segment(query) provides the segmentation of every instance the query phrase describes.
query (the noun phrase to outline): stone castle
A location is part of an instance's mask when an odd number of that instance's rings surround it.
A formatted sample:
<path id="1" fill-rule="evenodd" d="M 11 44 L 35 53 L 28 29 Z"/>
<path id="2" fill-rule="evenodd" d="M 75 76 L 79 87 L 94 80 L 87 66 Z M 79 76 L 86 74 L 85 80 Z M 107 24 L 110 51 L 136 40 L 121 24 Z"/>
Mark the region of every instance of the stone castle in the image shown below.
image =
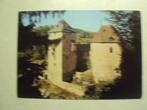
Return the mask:
<path id="1" fill-rule="evenodd" d="M 93 82 L 96 84 L 100 82 L 101 81 L 112 81 L 118 77 L 122 76 L 121 75 L 120 67 L 122 50 L 121 51 L 120 41 L 120 37 L 119 37 L 111 26 L 102 26 L 98 32 L 95 35 L 91 41 L 89 45 L 90 45 L 90 49 L 88 50 L 89 56 L 89 58 L 91 66 L 89 70 L 84 72 L 79 72 L 76 70 L 77 62 L 77 54 L 78 52 L 76 40 L 76 32 L 74 28 L 73 28 L 68 24 L 64 21 L 62 20 L 50 30 L 49 29 L 48 36 L 49 43 L 48 48 L 48 53 L 47 57 L 48 61 L 47 60 L 48 64 L 46 75 L 48 80 L 52 81 L 53 83 L 61 88 L 66 89 L 66 90 L 79 96 L 83 96 L 84 95 L 84 91 L 80 85 L 78 85 L 71 83 L 73 79 L 74 76 L 77 76 L 79 79 L 82 74 L 86 74 L 88 73 L 90 78 L 92 78 Z"/>

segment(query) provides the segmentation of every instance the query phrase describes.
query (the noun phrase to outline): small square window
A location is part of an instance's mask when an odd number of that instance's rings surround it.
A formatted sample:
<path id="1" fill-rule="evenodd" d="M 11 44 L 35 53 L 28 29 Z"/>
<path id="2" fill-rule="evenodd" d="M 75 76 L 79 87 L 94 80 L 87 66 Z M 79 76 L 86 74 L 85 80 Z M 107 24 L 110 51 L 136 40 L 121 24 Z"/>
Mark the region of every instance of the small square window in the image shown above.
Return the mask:
<path id="1" fill-rule="evenodd" d="M 109 50 L 110 53 L 114 52 L 113 51 L 112 47 L 110 47 Z"/>

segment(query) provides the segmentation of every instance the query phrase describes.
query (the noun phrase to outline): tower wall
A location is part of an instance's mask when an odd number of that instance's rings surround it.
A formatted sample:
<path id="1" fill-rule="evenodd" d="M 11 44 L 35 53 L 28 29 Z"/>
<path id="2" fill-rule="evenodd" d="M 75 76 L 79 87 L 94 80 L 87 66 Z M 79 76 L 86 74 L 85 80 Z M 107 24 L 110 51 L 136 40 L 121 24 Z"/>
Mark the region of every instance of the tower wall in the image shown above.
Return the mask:
<path id="1" fill-rule="evenodd" d="M 73 76 L 75 73 L 76 66 L 77 62 L 77 48 L 75 42 L 74 44 L 75 40 L 75 35 L 71 33 L 64 33 L 63 44 L 63 81 L 70 82 L 72 81 L 73 77 Z"/>
<path id="2" fill-rule="evenodd" d="M 92 73 L 94 77 L 95 82 L 98 83 L 100 81 L 110 81 L 110 82 L 114 80 L 116 78 L 120 76 L 121 74 L 119 68 L 120 70 L 121 57 L 121 53 L 122 53 L 120 45 L 117 43 L 91 43 L 90 59 L 91 61 Z"/>
<path id="3" fill-rule="evenodd" d="M 47 60 L 48 66 L 47 68 L 48 72 L 48 79 L 52 80 L 53 81 L 57 81 L 55 82 L 59 81 L 62 81 L 63 68 L 62 67 L 63 60 L 62 55 L 63 57 L 62 53 L 63 55 L 62 50 L 63 45 L 62 41 L 59 41 L 56 45 L 55 43 L 49 44 L 48 49 L 48 62 Z M 61 32 L 60 34 L 56 33 L 59 35 L 61 35 Z"/>

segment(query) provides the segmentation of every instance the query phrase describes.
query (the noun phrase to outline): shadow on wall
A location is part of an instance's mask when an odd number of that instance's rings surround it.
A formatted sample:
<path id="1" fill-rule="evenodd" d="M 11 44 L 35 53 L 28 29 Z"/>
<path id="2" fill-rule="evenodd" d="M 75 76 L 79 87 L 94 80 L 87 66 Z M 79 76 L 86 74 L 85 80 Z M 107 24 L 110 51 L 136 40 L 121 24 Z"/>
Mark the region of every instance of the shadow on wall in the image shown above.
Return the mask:
<path id="1" fill-rule="evenodd" d="M 130 46 L 123 43 L 122 42 L 123 47 L 122 60 L 121 69 L 122 73 L 122 77 L 116 84 L 112 86 L 111 90 L 108 92 L 104 92 L 102 95 L 102 99 L 132 99 L 141 98 L 141 84 L 141 75 L 142 77 L 141 70 L 141 48 L 139 49 L 133 48 L 130 44 Z"/>
<path id="2" fill-rule="evenodd" d="M 67 63 L 65 68 L 65 66 L 64 65 L 64 70 L 66 69 L 67 71 L 67 66 L 69 66 L 68 69 L 70 69 L 70 65 L 72 67 L 74 67 L 74 69 L 72 69 L 69 71 L 64 73 L 63 78 L 64 81 L 68 82 L 72 82 L 73 78 L 73 77 L 75 74 L 75 72 L 83 72 L 89 69 L 89 67 L 90 63 L 89 58 L 90 44 L 75 44 L 76 48 L 76 53 L 73 53 L 70 55 L 67 56 L 71 59 L 68 59 L 64 54 L 64 63 Z M 68 63 L 69 62 L 69 65 Z"/>
<path id="3" fill-rule="evenodd" d="M 89 63 L 89 58 L 90 44 L 77 44 L 77 63 L 76 70 L 80 72 L 83 72 L 89 69 L 89 67 L 87 67 L 91 64 L 89 64 L 90 62 Z"/>

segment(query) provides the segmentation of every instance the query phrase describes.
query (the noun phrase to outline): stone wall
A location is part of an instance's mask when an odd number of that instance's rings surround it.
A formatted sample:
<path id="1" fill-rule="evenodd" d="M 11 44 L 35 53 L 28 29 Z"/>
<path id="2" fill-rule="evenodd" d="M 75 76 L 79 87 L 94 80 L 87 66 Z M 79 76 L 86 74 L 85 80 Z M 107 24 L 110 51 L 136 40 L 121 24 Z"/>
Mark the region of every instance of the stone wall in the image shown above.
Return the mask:
<path id="1" fill-rule="evenodd" d="M 75 37 L 74 34 L 69 33 L 65 33 L 67 34 L 64 34 L 63 43 L 63 66 L 62 64 L 63 68 L 62 66 L 63 70 L 63 81 L 71 82 L 74 74 L 75 74 L 75 72 L 77 61 L 77 49 L 76 45 L 74 41 L 75 41 L 74 38 Z"/>
<path id="2" fill-rule="evenodd" d="M 63 72 L 62 63 L 63 65 L 62 61 L 63 63 L 62 56 L 62 45 L 63 45 L 61 41 L 59 43 L 55 45 L 56 44 L 49 45 L 48 50 L 48 59 L 47 64 L 48 62 L 48 69 L 47 67 L 48 72 L 47 70 L 48 74 L 48 79 L 58 82 L 56 81 L 62 81 L 62 72 L 63 74 L 62 70 Z"/>
<path id="3" fill-rule="evenodd" d="M 91 61 L 92 73 L 96 83 L 98 83 L 100 81 L 104 81 L 111 82 L 118 77 L 122 76 L 121 75 L 120 67 L 121 61 L 121 53 L 122 53 L 120 45 L 117 43 L 91 43 L 90 59 Z"/>

